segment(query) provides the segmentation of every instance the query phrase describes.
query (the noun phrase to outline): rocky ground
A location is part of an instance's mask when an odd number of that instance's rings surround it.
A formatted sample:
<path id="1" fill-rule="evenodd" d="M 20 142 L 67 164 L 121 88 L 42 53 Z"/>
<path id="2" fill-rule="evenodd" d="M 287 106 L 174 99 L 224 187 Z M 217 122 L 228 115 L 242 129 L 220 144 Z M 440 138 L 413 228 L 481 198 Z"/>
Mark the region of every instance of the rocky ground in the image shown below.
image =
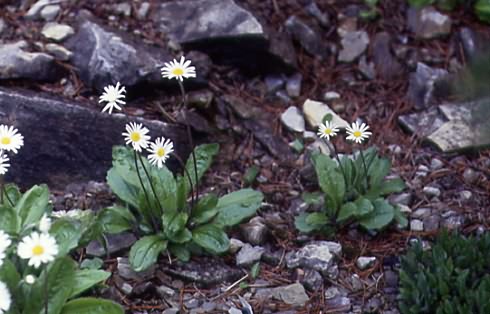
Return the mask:
<path id="1" fill-rule="evenodd" d="M 204 181 L 206 189 L 225 193 L 250 184 L 267 196 L 258 216 L 232 231 L 233 244 L 229 254 L 220 258 L 196 257 L 187 265 L 162 259 L 158 266 L 140 275 L 131 271 L 124 256 L 135 237 L 127 233 L 110 239 L 111 252 L 104 265 L 114 273 L 104 294 L 124 304 L 130 313 L 227 313 L 278 313 L 397 313 L 398 274 L 399 258 L 410 241 L 421 238 L 428 247 L 430 238 L 442 228 L 457 229 L 466 233 L 487 231 L 490 213 L 490 161 L 488 120 L 490 104 L 481 96 L 471 99 L 451 87 L 467 64 L 479 57 L 490 34 L 490 26 L 479 23 L 470 11 L 440 12 L 431 7 L 418 11 L 408 7 L 404 1 L 380 1 L 378 19 L 369 22 L 359 16 L 366 8 L 362 1 L 293 0 L 79 1 L 59 0 L 3 1 L 0 16 L 0 122 L 14 123 L 26 136 L 26 148 L 13 163 L 10 180 L 25 186 L 42 182 L 51 184 L 55 209 L 99 209 L 115 201 L 103 180 L 111 158 L 111 145 L 123 143 L 119 133 L 127 118 L 121 115 L 101 115 L 97 97 L 105 85 L 119 81 L 129 89 L 126 113 L 174 140 L 179 154 L 186 155 L 190 149 L 183 132 L 178 90 L 160 77 L 159 67 L 182 52 L 197 66 L 198 79 L 187 84 L 192 109 L 189 115 L 198 142 L 220 142 L 221 153 Z M 341 231 L 334 238 L 297 233 L 292 218 L 309 207 L 300 199 L 303 192 L 317 190 L 315 176 L 308 158 L 313 150 L 329 151 L 314 135 L 320 119 L 330 111 L 338 122 L 361 120 L 368 123 L 374 131 L 370 143 L 393 161 L 393 172 L 407 181 L 408 189 L 390 200 L 401 206 L 409 218 L 409 229 L 392 227 L 379 234 L 367 234 L 354 226 Z M 96 242 L 87 247 L 86 256 L 105 256 Z M 353 148 L 341 142 L 337 146 L 340 153 L 349 154 Z M 255 168 L 259 173 L 254 180 L 247 179 Z"/>

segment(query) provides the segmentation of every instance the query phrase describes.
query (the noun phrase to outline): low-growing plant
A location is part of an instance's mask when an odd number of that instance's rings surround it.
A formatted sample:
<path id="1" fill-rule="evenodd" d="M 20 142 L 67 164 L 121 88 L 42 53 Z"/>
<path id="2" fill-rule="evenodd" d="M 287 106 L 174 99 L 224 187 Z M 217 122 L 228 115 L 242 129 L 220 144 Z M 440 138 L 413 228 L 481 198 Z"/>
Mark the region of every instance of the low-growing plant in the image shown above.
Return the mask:
<path id="1" fill-rule="evenodd" d="M 99 217 L 105 233 L 117 233 L 131 229 L 139 238 L 129 251 L 129 261 L 135 271 L 142 271 L 156 263 L 160 254 L 166 252 L 183 261 L 188 261 L 192 253 L 207 252 L 211 254 L 220 254 L 228 251 L 229 243 L 226 228 L 237 224 L 246 218 L 254 215 L 261 204 L 264 195 L 250 189 L 243 189 L 220 197 L 212 193 L 200 195 L 199 183 L 203 175 L 207 171 L 219 149 L 218 144 L 205 144 L 192 149 L 190 157 L 185 164 L 179 156 L 173 153 L 173 141 L 160 137 L 154 142 L 150 142 L 149 130 L 141 124 L 131 123 L 126 126 L 125 138 L 126 144 L 131 145 L 133 149 L 117 146 L 113 148 L 113 164 L 107 175 L 107 181 L 113 191 L 119 198 L 124 206 L 116 206 L 103 210 Z M 179 61 L 175 60 L 162 67 L 162 77 L 170 79 L 176 79 L 180 88 L 189 144 L 194 148 L 189 124 L 186 118 L 187 99 L 183 83 L 184 78 L 196 77 L 195 68 L 190 66 L 190 61 L 182 57 Z M 103 110 L 111 112 L 114 107 L 120 111 L 125 88 L 117 85 L 106 87 L 105 92 L 101 97 L 101 102 L 107 102 Z M 164 164 L 171 155 L 182 165 L 183 174 L 174 176 Z M 143 149 L 148 150 L 148 159 L 142 156 Z"/>
<path id="2" fill-rule="evenodd" d="M 304 213 L 296 217 L 295 224 L 298 229 L 303 232 L 321 231 L 332 232 L 339 226 L 356 223 L 369 230 L 379 230 L 384 228 L 394 221 L 404 226 L 408 223 L 398 207 L 392 205 L 384 198 L 389 194 L 402 191 L 406 186 L 400 178 L 386 179 L 392 169 L 390 160 L 378 156 L 376 149 L 370 148 L 364 151 L 360 150 L 353 158 L 346 155 L 340 158 L 334 146 L 332 149 L 335 153 L 335 160 L 322 153 L 314 153 L 311 157 L 323 195 L 306 194 L 306 202 L 312 204 L 323 204 L 320 212 Z M 356 122 L 346 130 L 349 135 L 346 139 L 360 143 L 372 133 L 366 131 L 369 127 L 364 124 L 360 126 Z M 337 134 L 338 128 L 328 121 L 320 126 L 319 135 L 325 139 L 328 145 L 333 146 L 329 139 Z M 318 196 L 323 197 L 323 201 L 318 201 Z"/>
<path id="3" fill-rule="evenodd" d="M 77 211 L 77 215 L 73 214 L 67 215 L 56 213 L 50 218 L 51 208 L 48 189 L 46 185 L 34 186 L 22 195 L 16 186 L 10 184 L 4 187 L 3 196 L 4 201 L 0 206 L 0 312 L 11 314 L 58 314 L 81 313 L 120 314 L 124 313 L 122 307 L 108 300 L 80 297 L 86 291 L 109 278 L 111 273 L 97 269 L 80 269 L 77 263 L 70 258 L 70 252 L 83 246 L 93 239 L 96 219 L 92 218 L 93 213 Z"/>
<path id="4" fill-rule="evenodd" d="M 365 5 L 369 8 L 360 12 L 360 17 L 366 20 L 375 20 L 379 15 L 379 10 L 377 7 L 379 0 L 364 0 Z"/>
<path id="5" fill-rule="evenodd" d="M 418 313 L 423 314 L 483 314 L 490 313 L 490 232 L 480 237 L 465 237 L 461 235 L 443 232 L 436 240 L 431 249 L 424 251 L 421 244 L 417 243 L 411 247 L 401 261 L 400 280 L 400 299 L 399 308 L 401 313 L 406 314 Z"/>

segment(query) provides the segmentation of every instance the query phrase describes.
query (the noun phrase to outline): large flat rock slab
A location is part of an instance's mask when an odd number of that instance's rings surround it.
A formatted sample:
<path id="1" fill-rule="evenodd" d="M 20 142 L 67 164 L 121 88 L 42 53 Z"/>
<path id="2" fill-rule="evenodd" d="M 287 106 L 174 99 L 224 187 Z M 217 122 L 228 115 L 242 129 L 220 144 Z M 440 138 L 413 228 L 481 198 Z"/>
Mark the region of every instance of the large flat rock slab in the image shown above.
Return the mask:
<path id="1" fill-rule="evenodd" d="M 151 17 L 159 26 L 160 30 L 166 34 L 170 40 L 181 45 L 186 49 L 196 49 L 207 53 L 218 62 L 237 65 L 251 72 L 261 72 L 269 70 L 292 70 L 296 64 L 296 56 L 290 39 L 284 34 L 269 31 L 268 26 L 264 24 L 250 12 L 232 0 L 183 0 L 162 3 L 155 9 Z"/>
<path id="2" fill-rule="evenodd" d="M 150 129 L 150 134 L 153 138 L 161 136 L 172 139 L 179 155 L 186 159 L 189 150 L 185 129 L 180 126 L 172 125 L 157 121 L 138 118 L 129 118 L 122 114 L 108 115 L 83 107 L 84 104 L 51 96 L 47 94 L 40 94 L 29 91 L 8 89 L 0 87 L 0 124 L 14 125 L 24 135 L 25 143 L 19 153 L 11 158 L 11 167 L 7 175 L 7 181 L 13 181 L 23 186 L 27 186 L 39 183 L 46 183 L 53 187 L 62 187 L 69 183 L 93 180 L 105 180 L 106 174 L 111 165 L 111 154 L 113 145 L 124 145 L 122 133 L 127 122 L 134 121 L 142 123 Z M 177 165 L 170 157 L 168 166 L 177 169 Z"/>

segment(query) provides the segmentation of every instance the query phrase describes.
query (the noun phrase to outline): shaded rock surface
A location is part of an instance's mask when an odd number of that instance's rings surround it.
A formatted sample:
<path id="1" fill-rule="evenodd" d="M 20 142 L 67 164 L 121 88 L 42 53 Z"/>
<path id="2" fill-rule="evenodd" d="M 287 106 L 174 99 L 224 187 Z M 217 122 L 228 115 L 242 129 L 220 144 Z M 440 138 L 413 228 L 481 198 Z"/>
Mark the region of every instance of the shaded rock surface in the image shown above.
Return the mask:
<path id="1" fill-rule="evenodd" d="M 434 102 L 434 95 L 436 84 L 439 81 L 447 77 L 448 73 L 445 69 L 433 68 L 423 63 L 418 63 L 416 71 L 410 75 L 409 83 L 408 96 L 409 101 L 413 103 L 417 109 L 421 109 L 426 107 Z"/>
<path id="2" fill-rule="evenodd" d="M 260 299 L 273 298 L 282 301 L 287 304 L 297 306 L 301 306 L 305 304 L 309 299 L 303 286 L 299 283 L 295 283 L 287 286 L 278 287 L 271 289 L 262 289 L 257 292 L 256 297 Z"/>
<path id="3" fill-rule="evenodd" d="M 163 3 L 153 12 L 152 19 L 159 24 L 160 30 L 166 34 L 170 40 L 181 45 L 185 49 L 194 49 L 204 51 L 213 57 L 216 61 L 237 65 L 251 72 L 261 72 L 271 70 L 292 70 L 296 65 L 296 57 L 291 41 L 283 34 L 269 32 L 268 27 L 264 25 L 250 12 L 240 6 L 234 0 L 188 0 L 184 1 L 175 1 Z"/>
<path id="4" fill-rule="evenodd" d="M 90 13 L 83 11 L 79 14 L 79 22 L 76 33 L 64 45 L 73 52 L 72 62 L 78 69 L 81 78 L 85 84 L 99 91 L 103 90 L 104 86 L 118 82 L 127 87 L 132 87 L 136 85 L 145 83 L 156 84 L 162 84 L 166 82 L 161 77 L 160 70 L 164 63 L 172 59 L 168 51 L 148 45 L 138 41 L 126 34 L 115 31 L 103 25 L 91 17 Z"/>
<path id="5" fill-rule="evenodd" d="M 373 59 L 376 69 L 378 76 L 385 80 L 391 80 L 396 78 L 403 74 L 403 67 L 394 56 L 391 51 L 391 36 L 386 32 L 381 32 L 376 35 L 372 43 L 372 51 Z"/>
<path id="6" fill-rule="evenodd" d="M 296 16 L 292 16 L 285 22 L 285 26 L 288 32 L 294 40 L 298 42 L 307 52 L 314 56 L 322 58 L 326 57 L 327 52 L 327 48 L 324 43 L 319 33 L 299 18 Z"/>
<path id="7" fill-rule="evenodd" d="M 343 49 L 339 52 L 338 59 L 341 62 L 351 62 L 358 58 L 358 57 L 362 55 L 367 48 L 369 44 L 369 38 L 368 34 L 364 31 L 353 31 L 342 34 L 341 42 Z"/>
<path id="8" fill-rule="evenodd" d="M 30 79 L 42 81 L 53 81 L 59 78 L 62 69 L 57 65 L 54 58 L 48 54 L 36 52 L 30 52 L 26 51 L 28 44 L 24 41 L 19 41 L 15 43 L 0 44 L 0 79 Z"/>
<path id="9" fill-rule="evenodd" d="M 407 15 L 407 23 L 411 31 L 414 32 L 417 37 L 425 39 L 435 38 L 435 37 L 447 35 L 451 32 L 451 26 L 452 22 L 450 18 L 446 15 L 440 13 L 434 7 L 428 6 L 421 9 L 409 8 Z"/>
<path id="10" fill-rule="evenodd" d="M 133 243 L 137 240 L 135 236 L 131 233 L 125 233 L 111 235 L 107 235 L 107 247 L 109 255 L 117 253 L 130 248 Z M 106 252 L 104 246 L 98 241 L 93 241 L 87 246 L 86 251 L 87 255 L 101 257 L 106 256 Z"/>
<path id="11" fill-rule="evenodd" d="M 124 145 L 122 134 L 125 124 L 129 121 L 135 121 L 140 122 L 150 129 L 151 134 L 170 138 L 180 144 L 176 148 L 181 156 L 186 156 L 188 149 L 184 128 L 152 120 L 145 120 L 140 118 L 130 119 L 123 115 L 117 114 L 110 115 L 87 109 L 80 103 L 44 94 L 39 94 L 22 90 L 16 90 L 0 88 L 0 123 L 9 125 L 13 124 L 24 135 L 25 145 L 16 156 L 7 177 L 9 181 L 13 181 L 24 186 L 28 186 L 40 183 L 46 183 L 53 187 L 62 187 L 69 183 L 92 180 L 104 181 L 112 160 L 112 145 Z M 175 168 L 177 164 L 170 160 L 169 168 Z"/>
<path id="12" fill-rule="evenodd" d="M 292 268 L 301 267 L 318 271 L 324 276 L 329 274 L 329 268 L 334 264 L 334 257 L 340 255 L 342 249 L 340 245 L 334 242 L 322 241 L 316 241 L 305 246 L 297 251 L 286 254 L 287 267 Z"/>

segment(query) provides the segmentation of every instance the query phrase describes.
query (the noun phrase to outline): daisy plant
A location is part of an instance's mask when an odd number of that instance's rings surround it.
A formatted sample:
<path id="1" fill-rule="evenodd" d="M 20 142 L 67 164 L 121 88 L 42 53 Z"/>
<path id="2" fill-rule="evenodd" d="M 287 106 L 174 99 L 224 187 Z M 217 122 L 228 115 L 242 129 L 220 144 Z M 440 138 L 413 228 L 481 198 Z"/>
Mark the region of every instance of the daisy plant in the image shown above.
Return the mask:
<path id="1" fill-rule="evenodd" d="M 303 232 L 322 231 L 330 233 L 335 231 L 337 227 L 356 223 L 368 230 L 381 230 L 394 221 L 403 226 L 407 226 L 407 221 L 398 207 L 390 204 L 385 198 L 389 194 L 403 191 L 405 183 L 399 178 L 389 178 L 392 163 L 388 159 L 379 157 L 376 149 L 359 150 L 358 154 L 340 156 L 334 144 L 335 136 L 340 132 L 340 128 L 333 124 L 331 115 L 327 115 L 318 130 L 319 137 L 323 139 L 333 153 L 335 160 L 322 153 L 314 153 L 311 158 L 317 175 L 319 185 L 323 193 L 312 198 L 313 194 L 305 193 L 304 198 L 307 203 L 321 206 L 321 210 L 308 213 L 301 213 L 295 220 L 296 227 Z M 373 134 L 369 131 L 369 126 L 364 123 L 355 122 L 346 128 L 346 140 L 351 143 L 361 144 Z"/>
<path id="2" fill-rule="evenodd" d="M 25 314 L 71 314 L 80 313 L 81 306 L 86 313 L 103 314 L 124 314 L 123 307 L 107 300 L 82 296 L 85 292 L 108 279 L 112 273 L 101 270 L 80 269 L 77 263 L 71 259 L 70 254 L 86 245 L 95 238 L 101 238 L 101 222 L 98 217 L 89 214 L 69 217 L 52 215 L 48 189 L 45 185 L 35 186 L 23 193 L 13 184 L 6 184 L 3 192 L 8 201 L 0 205 L 0 313 Z"/>
<path id="3" fill-rule="evenodd" d="M 24 145 L 24 139 L 17 129 L 12 126 L 0 125 L 0 204 L 4 204 L 4 197 L 5 193 L 4 188 L 4 175 L 7 173 L 10 166 L 10 159 L 8 154 L 17 154 L 19 149 Z"/>

